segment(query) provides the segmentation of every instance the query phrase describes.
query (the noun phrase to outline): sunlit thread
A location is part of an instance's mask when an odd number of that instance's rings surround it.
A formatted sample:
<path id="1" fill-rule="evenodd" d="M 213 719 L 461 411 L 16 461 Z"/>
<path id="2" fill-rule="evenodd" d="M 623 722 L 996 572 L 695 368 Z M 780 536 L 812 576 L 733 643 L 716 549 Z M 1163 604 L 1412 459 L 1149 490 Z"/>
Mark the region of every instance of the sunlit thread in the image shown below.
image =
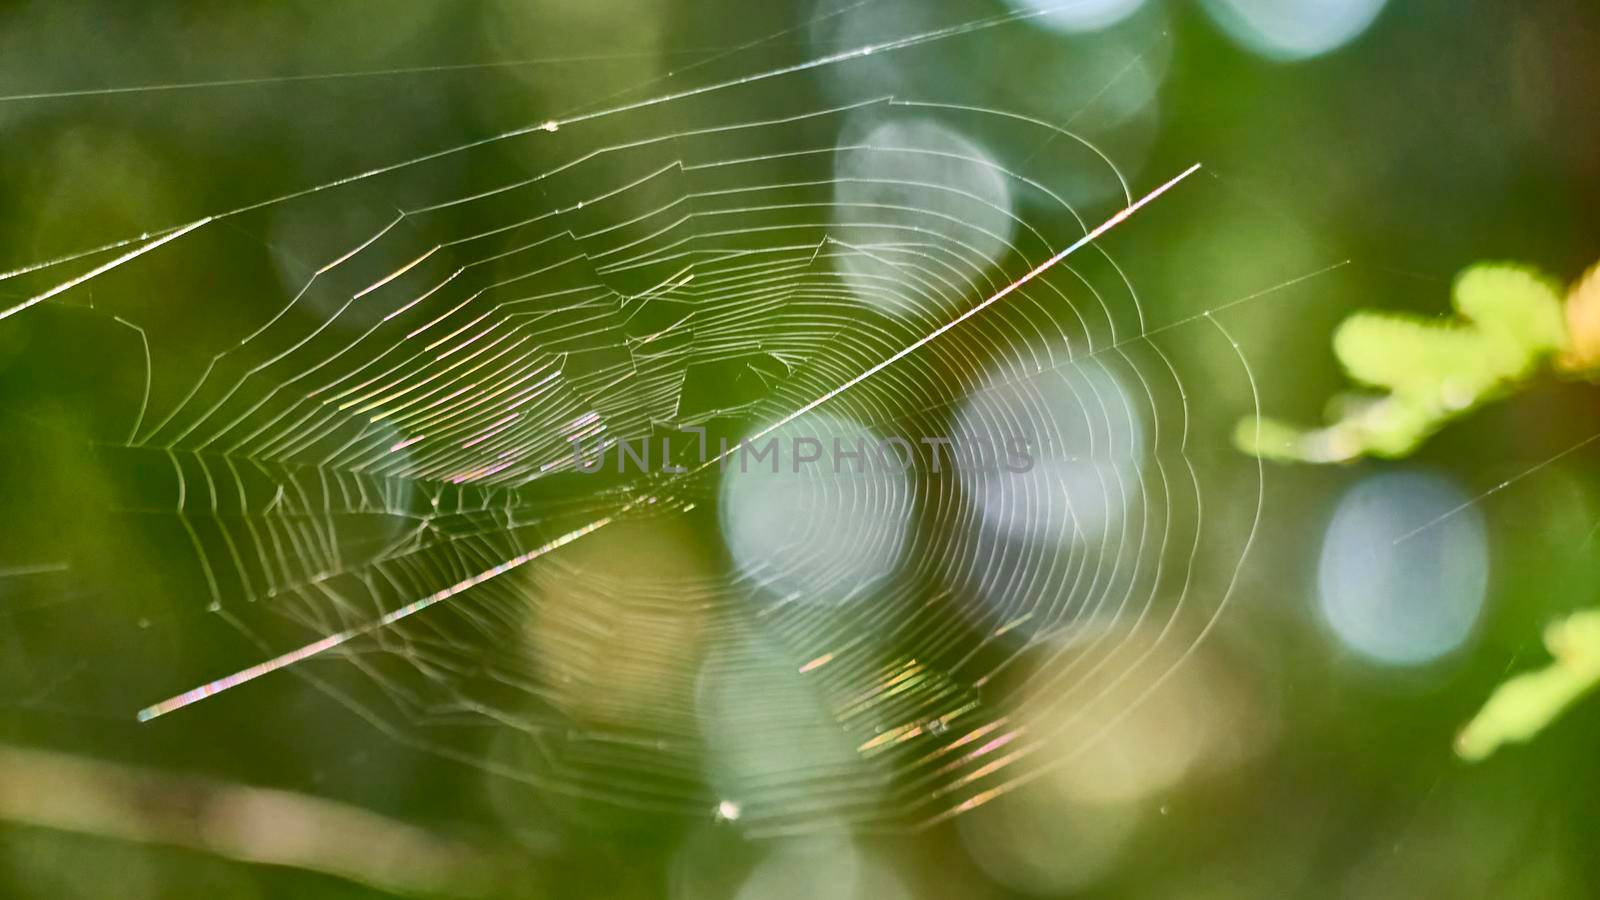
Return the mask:
<path id="1" fill-rule="evenodd" d="M 112 87 L 66 89 L 0 96 L 0 103 L 63 99 L 132 93 L 177 91 L 242 86 L 265 86 L 305 82 L 527 67 L 545 67 L 551 65 L 641 59 L 653 57 L 701 56 L 705 58 L 668 73 L 668 77 L 701 67 L 801 30 L 805 25 L 821 22 L 847 13 L 874 0 L 858 0 L 801 25 L 776 31 L 763 37 L 730 47 L 685 48 L 681 50 L 595 54 L 408 66 L 382 69 L 216 79 L 185 82 L 170 82 Z M 551 121 L 542 126 L 549 131 L 557 130 L 557 122 Z"/>
<path id="2" fill-rule="evenodd" d="M 505 573 L 605 526 L 613 521 L 613 517 L 605 517 L 567 533 L 541 546 L 435 593 L 394 610 L 375 620 L 345 630 L 140 710 L 137 717 L 141 721 L 147 721 L 189 705 L 233 687 L 337 647 L 355 638 L 395 623 L 472 587 Z"/>
<path id="3" fill-rule="evenodd" d="M 4 319 L 69 290 L 186 234 L 212 221 L 215 217 L 206 217 L 188 224 L 163 236 L 143 244 L 75 278 L 66 281 L 0 312 L 0 319 Z"/>
<path id="4" fill-rule="evenodd" d="M 837 387 L 804 405 L 764 428 L 749 439 L 753 443 L 813 410 L 919 349 L 1046 272 L 1067 257 L 1095 240 L 1201 168 L 1201 163 L 1196 163 L 1123 209 L 1071 244 L 999 290 L 988 298 Z M 720 455 L 718 459 L 737 451 L 737 444 Z"/>
<path id="5" fill-rule="evenodd" d="M 2 319 L 88 280 L 145 251 L 211 221 L 228 218 L 286 201 L 364 180 L 504 140 L 540 132 L 554 132 L 564 125 L 570 125 L 851 61 L 887 51 L 905 49 L 1012 23 L 1034 19 L 1075 4 L 1069 3 L 1061 6 L 1017 11 L 926 31 L 819 57 L 764 72 L 755 73 L 603 109 L 579 113 L 530 125 L 442 149 L 231 209 L 174 227 L 177 233 L 83 276 L 63 283 L 39 296 L 0 314 Z M 126 245 L 145 238 L 141 237 L 122 239 L 0 273 L 0 281 Z M 49 98 L 57 94 L 70 95 L 75 92 L 55 92 L 36 95 L 16 95 L 0 97 L 0 102 Z M 97 89 L 98 93 L 114 93 L 120 89 Z M 154 85 L 134 90 L 161 88 Z"/>
<path id="6" fill-rule="evenodd" d="M 396 609 L 379 618 L 326 637 L 140 710 L 138 721 L 148 721 L 342 645 L 354 639 L 393 624 L 475 586 L 521 566 L 612 523 L 645 499 L 633 500 L 616 513 L 594 521 L 433 594 Z M 832 390 L 802 406 L 754 435 L 750 441 L 762 438 L 825 403 L 910 354 L 1020 288 L 1098 238 L 1200 169 L 1202 164 L 1196 163 L 1104 221 L 1086 234 L 978 304 Z M 700 466 L 697 471 L 738 451 L 738 443 Z"/>
<path id="7" fill-rule="evenodd" d="M 1452 508 L 1394 539 L 1391 545 L 1398 545 L 1458 514 L 1470 507 L 1557 462 L 1567 456 L 1600 439 L 1600 433 L 1592 435 L 1516 475 L 1502 481 L 1491 488 Z"/>

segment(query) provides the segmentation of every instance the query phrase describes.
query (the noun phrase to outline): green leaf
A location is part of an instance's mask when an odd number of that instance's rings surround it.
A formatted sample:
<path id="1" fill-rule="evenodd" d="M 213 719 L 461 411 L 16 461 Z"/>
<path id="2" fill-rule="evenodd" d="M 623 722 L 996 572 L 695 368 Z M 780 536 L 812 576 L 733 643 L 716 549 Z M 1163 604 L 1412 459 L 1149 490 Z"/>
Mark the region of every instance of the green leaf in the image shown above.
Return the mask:
<path id="1" fill-rule="evenodd" d="M 1467 761 L 1479 761 L 1489 756 L 1504 744 L 1526 742 L 1543 730 L 1573 703 L 1600 683 L 1600 609 L 1580 611 L 1546 629 L 1545 644 L 1555 661 L 1546 668 L 1514 677 L 1503 683 L 1491 696 L 1477 716 L 1463 728 L 1456 741 L 1456 753 Z"/>
<path id="2" fill-rule="evenodd" d="M 1565 345 L 1566 331 L 1559 289 L 1533 270 L 1512 264 L 1480 264 L 1467 269 L 1457 278 L 1453 293 L 1455 309 L 1486 332 L 1506 335 L 1529 360 L 1558 351 Z"/>
<path id="3" fill-rule="evenodd" d="M 1261 417 L 1243 419 L 1235 426 L 1234 443 L 1243 453 L 1279 461 L 1297 461 L 1305 458 L 1302 446 L 1306 433 L 1300 429 L 1276 420 Z"/>
<path id="4" fill-rule="evenodd" d="M 1357 312 L 1348 317 L 1335 332 L 1333 344 L 1335 354 L 1351 379 L 1370 386 L 1386 388 L 1398 393 L 1417 394 L 1430 385 L 1437 385 L 1442 371 L 1459 372 L 1471 361 L 1474 348 L 1471 333 L 1463 328 L 1437 324 L 1412 317 L 1376 312 Z"/>
<path id="5" fill-rule="evenodd" d="M 1243 451 L 1278 461 L 1331 462 L 1367 455 L 1397 458 L 1408 454 L 1447 422 L 1504 393 L 1535 373 L 1544 361 L 1565 346 L 1565 317 L 1557 291 L 1532 269 L 1508 264 L 1483 264 L 1466 269 L 1456 280 L 1451 301 L 1462 318 L 1448 322 L 1405 314 L 1365 311 L 1353 313 L 1335 330 L 1333 352 L 1353 382 L 1388 391 L 1376 400 L 1346 407 L 1326 428 L 1305 430 L 1271 420 L 1242 422 L 1235 432 L 1235 442 Z"/>

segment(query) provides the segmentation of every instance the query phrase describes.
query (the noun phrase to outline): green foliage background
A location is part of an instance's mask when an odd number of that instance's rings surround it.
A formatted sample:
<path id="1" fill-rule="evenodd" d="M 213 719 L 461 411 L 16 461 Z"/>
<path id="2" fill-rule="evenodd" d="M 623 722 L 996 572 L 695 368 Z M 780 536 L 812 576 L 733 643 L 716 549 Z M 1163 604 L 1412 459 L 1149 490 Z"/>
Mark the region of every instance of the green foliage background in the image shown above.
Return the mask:
<path id="1" fill-rule="evenodd" d="M 1180 321 L 1348 258 L 1349 265 L 1219 313 L 1251 363 L 1269 419 L 1238 425 L 1252 398 L 1241 388 L 1211 386 L 1191 442 L 1203 463 L 1246 449 L 1275 459 L 1350 463 L 1344 466 L 1269 466 L 1265 516 L 1238 599 L 1213 638 L 1256 686 L 1272 747 L 1237 771 L 1184 786 L 1162 801 L 1115 870 L 1086 895 L 1123 898 L 1586 897 L 1600 895 L 1599 714 L 1590 704 L 1548 724 L 1600 676 L 1595 618 L 1600 490 L 1596 448 L 1581 444 L 1600 429 L 1594 387 L 1551 368 L 1566 339 L 1559 308 L 1564 283 L 1595 261 L 1600 211 L 1600 10 L 1589 0 L 1510 5 L 1482 0 L 1395 0 L 1366 36 L 1331 56 L 1295 65 L 1262 60 L 1228 42 L 1194 4 L 1163 4 L 1170 68 L 1158 96 L 1160 124 L 1136 181 L 1202 161 L 1211 183 L 1111 239 L 1156 323 Z M 229 78 L 242 74 L 375 69 L 466 60 L 591 58 L 520 73 L 443 71 L 411 77 L 0 103 L 0 270 L 62 252 L 547 118 L 551 109 L 593 108 L 639 80 L 628 64 L 639 6 L 543 4 L 519 32 L 483 26 L 495 3 L 118 3 L 0 3 L 0 93 Z M 317 795 L 511 852 L 518 867 L 504 896 L 654 898 L 682 883 L 676 854 L 701 833 L 688 824 L 497 794 L 478 775 L 397 742 L 311 686 L 289 677 L 226 697 L 159 730 L 136 725 L 130 688 L 182 658 L 185 670 L 226 671 L 259 649 L 218 635 L 197 597 L 163 594 L 158 554 L 145 566 L 105 573 L 112 589 L 89 596 L 40 595 L 0 578 L 0 742 Z M 1366 473 L 1401 464 L 1440 469 L 1479 495 L 1491 538 L 1491 596 L 1469 646 L 1422 671 L 1380 671 L 1349 657 L 1314 622 L 1316 549 L 1338 491 Z M 137 404 L 137 386 L 111 375 L 117 345 L 95 328 L 0 321 L 0 551 L 36 560 L 69 535 L 112 558 L 112 538 L 95 515 L 113 491 L 96 469 L 92 412 Z M 0 821 L 0 896 L 24 898 L 363 898 L 387 895 L 352 881 Z M 653 0 L 669 49 L 734 47 L 815 15 L 802 6 L 713 0 Z M 995 32 L 983 71 L 954 71 L 938 49 L 928 64 L 953 75 L 951 93 L 1067 121 L 1104 80 L 1056 95 L 1019 64 L 1021 38 Z M 916 896 L 1023 896 L 977 873 L 951 824 L 921 834 L 868 839 L 906 872 Z M 145 298 L 173 335 L 185 336 L 184 306 L 242 302 L 271 279 L 256 260 L 219 254 L 210 261 L 229 276 L 192 295 Z M 706 78 L 792 63 L 804 50 L 783 42 L 706 69 Z M 764 848 L 720 834 L 718 884 L 735 886 Z M 1244 530 L 1252 512 L 1244 501 L 1212 510 L 1213 528 Z M 927 3 L 961 21 L 996 12 L 998 2 Z M 1461 731 L 1508 676 L 1529 670 L 1494 697 L 1478 726 Z M 1332 395 L 1326 428 L 1283 424 L 1314 420 Z M 53 347 L 48 373 L 21 366 Z M 184 797 L 156 796 L 152 808 L 182 810 Z M 401 32 L 401 11 L 427 26 Z M 561 9 L 587 24 L 553 24 Z M 464 191 L 489 174 L 462 172 Z"/>

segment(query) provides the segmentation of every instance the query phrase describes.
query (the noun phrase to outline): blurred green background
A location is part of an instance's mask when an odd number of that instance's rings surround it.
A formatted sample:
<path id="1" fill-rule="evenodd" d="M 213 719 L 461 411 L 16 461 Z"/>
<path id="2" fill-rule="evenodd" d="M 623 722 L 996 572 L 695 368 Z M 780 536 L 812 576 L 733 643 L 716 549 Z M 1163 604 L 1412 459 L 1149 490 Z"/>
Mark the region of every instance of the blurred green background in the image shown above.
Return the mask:
<path id="1" fill-rule="evenodd" d="M 1241 0 L 1088 2 L 983 28 L 963 28 L 1031 8 L 1002 2 L 629 0 L 289 3 L 6 3 L 0 6 L 0 265 L 0 306 L 20 302 L 109 256 L 23 273 L 32 264 L 528 126 L 784 69 L 834 53 L 952 27 L 941 39 L 563 126 L 549 150 L 500 141 L 447 157 L 411 181 L 357 184 L 211 228 L 96 295 L 96 281 L 0 322 L 0 808 L 0 895 L 19 897 L 1019 897 L 1589 897 L 1600 893 L 1596 706 L 1585 703 L 1533 743 L 1469 767 L 1452 757 L 1452 737 L 1506 673 L 1542 664 L 1541 626 L 1596 599 L 1600 487 L 1591 438 L 1600 422 L 1591 385 L 1552 382 L 1454 425 L 1407 462 L 1266 470 L 1258 520 L 1254 466 L 1227 443 L 1233 421 L 1255 410 L 1243 359 L 1265 412 L 1312 423 L 1341 384 L 1328 336 L 1348 311 L 1373 307 L 1443 315 L 1453 274 L 1478 259 L 1522 260 L 1568 282 L 1600 257 L 1600 8 L 1583 0 L 1535 3 Z M 300 249 L 342 247 L 430 197 L 462 197 L 629 139 L 889 96 L 1017 113 L 1067 128 L 1100 147 L 1137 195 L 1199 160 L 1202 175 L 1105 240 L 1185 380 L 1192 418 L 1187 452 L 1209 486 L 1199 580 L 1214 608 L 1246 539 L 1254 541 L 1226 607 L 1191 659 L 1160 685 L 1100 744 L 969 814 L 890 834 L 845 828 L 793 839 L 743 833 L 738 808 L 704 803 L 702 816 L 550 795 L 491 770 L 523 766 L 483 722 L 464 724 L 467 764 L 430 752 L 383 667 L 322 660 L 309 679 L 272 678 L 149 725 L 133 721 L 138 707 L 260 659 L 311 637 L 321 610 L 237 631 L 218 621 L 193 575 L 175 576 L 188 547 L 170 526 L 134 525 L 114 510 L 164 503 L 165 463 L 110 454 L 142 398 L 139 346 L 111 315 L 142 325 L 153 359 L 184 376 L 155 387 L 176 398 L 216 351 L 260 323 L 318 263 Z M 631 589 L 728 564 L 705 510 L 682 526 L 644 527 L 570 562 Z M 945 111 L 943 121 L 1103 219 L 1122 204 L 1106 169 L 1078 171 L 1061 147 L 1007 147 L 1005 130 Z M 592 197 L 631 177 L 625 165 L 577 169 L 550 193 Z M 693 789 L 632 759 L 595 770 L 664 794 Z M 789 150 L 780 131 L 709 151 L 727 157 Z M 1050 245 L 1075 232 L 1060 210 L 1033 210 Z M 631 650 L 626 643 L 584 663 L 598 681 Z M 605 506 L 599 490 L 551 497 L 580 513 Z M 1210 310 L 1240 347 L 1237 355 L 1196 315 Z M 707 405 L 729 405 L 741 387 L 716 383 Z M 1412 541 L 1392 539 L 1468 503 Z M 314 304 L 295 313 L 315 325 L 334 311 Z M 439 228 L 475 230 L 469 209 Z M 662 154 L 702 152 L 687 139 Z"/>

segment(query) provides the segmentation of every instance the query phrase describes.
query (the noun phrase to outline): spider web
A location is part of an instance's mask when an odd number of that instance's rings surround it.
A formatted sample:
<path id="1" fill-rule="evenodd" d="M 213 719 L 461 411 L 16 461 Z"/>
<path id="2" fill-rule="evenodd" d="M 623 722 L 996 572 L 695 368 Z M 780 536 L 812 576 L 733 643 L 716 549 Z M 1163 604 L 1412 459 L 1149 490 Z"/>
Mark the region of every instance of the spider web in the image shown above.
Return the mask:
<path id="1" fill-rule="evenodd" d="M 1065 764 L 1127 711 L 1127 684 L 1143 697 L 1173 673 L 1227 604 L 1260 513 L 1259 468 L 1208 445 L 1196 464 L 1195 404 L 1255 392 L 1248 362 L 1213 310 L 1149 319 L 1131 277 L 1090 233 L 1175 171 L 1134 190 L 1097 144 L 1046 118 L 979 105 L 895 96 L 819 99 L 804 79 L 891 53 L 972 40 L 1041 12 L 976 17 L 686 89 L 578 112 L 79 252 L 11 268 L 2 329 L 31 329 L 32 346 L 102 346 L 140 374 L 93 430 L 110 520 L 173 548 L 154 567 L 168 607 L 209 611 L 262 649 L 234 675 L 145 711 L 152 718 L 280 667 L 312 679 L 395 738 L 545 792 L 629 809 L 734 819 L 757 832 L 929 825 Z M 752 483 L 778 507 L 784 539 L 757 561 L 739 552 L 737 511 L 726 465 L 682 458 L 684 471 L 578 473 L 573 440 L 610 460 L 619 443 L 682 437 L 686 427 L 736 441 L 744 434 L 946 436 L 955 448 L 984 449 L 1021 433 L 1040 455 L 1030 474 L 917 463 L 893 475 L 799 471 Z M 243 274 L 267 251 L 294 264 L 292 290 Z M 173 692 L 228 673 L 192 670 L 150 689 Z M 1216 504 L 1244 513 L 1248 527 L 1208 528 Z M 12 391 L 45 392 L 45 375 Z"/>

